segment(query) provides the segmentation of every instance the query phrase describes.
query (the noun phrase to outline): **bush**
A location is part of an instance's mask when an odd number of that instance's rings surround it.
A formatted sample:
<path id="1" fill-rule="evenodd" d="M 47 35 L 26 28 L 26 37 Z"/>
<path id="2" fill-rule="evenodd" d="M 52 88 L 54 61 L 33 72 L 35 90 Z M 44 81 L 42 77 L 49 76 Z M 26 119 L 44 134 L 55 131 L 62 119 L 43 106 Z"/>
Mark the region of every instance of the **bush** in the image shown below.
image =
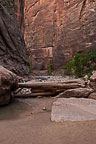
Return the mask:
<path id="1" fill-rule="evenodd" d="M 74 60 L 70 61 L 65 65 L 63 67 L 64 71 L 65 69 L 65 74 L 68 75 L 74 75 Z"/>
<path id="2" fill-rule="evenodd" d="M 49 75 L 53 75 L 54 71 L 53 64 L 48 64 L 48 73 Z"/>
<path id="3" fill-rule="evenodd" d="M 65 74 L 70 75 L 75 75 L 77 77 L 81 77 L 87 75 L 90 77 L 93 70 L 96 70 L 96 50 L 92 51 L 89 51 L 85 53 L 79 54 L 81 53 L 77 53 L 74 58 L 74 59 L 68 62 L 67 64 L 63 66 L 64 72 Z"/>

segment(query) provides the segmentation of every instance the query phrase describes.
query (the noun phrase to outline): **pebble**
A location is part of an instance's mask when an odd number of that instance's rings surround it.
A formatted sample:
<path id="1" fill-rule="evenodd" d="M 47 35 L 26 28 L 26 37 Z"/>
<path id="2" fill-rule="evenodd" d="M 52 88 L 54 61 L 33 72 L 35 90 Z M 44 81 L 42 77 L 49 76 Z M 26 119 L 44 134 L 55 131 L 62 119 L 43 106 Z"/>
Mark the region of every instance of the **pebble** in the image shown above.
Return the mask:
<path id="1" fill-rule="evenodd" d="M 42 110 L 47 110 L 47 108 L 45 107 L 43 107 Z"/>

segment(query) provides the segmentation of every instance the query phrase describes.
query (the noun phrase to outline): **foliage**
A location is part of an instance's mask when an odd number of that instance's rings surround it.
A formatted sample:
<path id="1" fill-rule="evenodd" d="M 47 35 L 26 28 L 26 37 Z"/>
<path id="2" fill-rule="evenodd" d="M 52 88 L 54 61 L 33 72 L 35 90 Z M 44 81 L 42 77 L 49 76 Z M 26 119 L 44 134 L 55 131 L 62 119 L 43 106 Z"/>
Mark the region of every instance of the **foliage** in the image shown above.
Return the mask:
<path id="1" fill-rule="evenodd" d="M 13 0 L 6 0 L 4 1 L 0 0 L 0 5 L 3 6 L 10 6 L 8 7 L 13 8 L 14 7 L 13 2 Z"/>
<path id="2" fill-rule="evenodd" d="M 51 75 L 55 72 L 54 71 L 53 64 L 48 64 L 48 74 Z"/>
<path id="3" fill-rule="evenodd" d="M 70 75 L 75 75 L 77 77 L 81 77 L 87 75 L 90 77 L 93 70 L 96 70 L 96 50 L 92 50 L 90 51 L 89 51 L 85 53 L 77 53 L 74 58 L 74 59 L 70 61 L 65 65 L 63 67 L 65 74 Z"/>
<path id="4" fill-rule="evenodd" d="M 32 62 L 29 62 L 29 67 L 31 73 L 32 71 Z"/>
<path id="5" fill-rule="evenodd" d="M 71 61 L 70 61 L 65 65 L 62 67 L 65 71 L 65 74 L 68 75 L 74 75 L 74 60 L 73 60 Z"/>

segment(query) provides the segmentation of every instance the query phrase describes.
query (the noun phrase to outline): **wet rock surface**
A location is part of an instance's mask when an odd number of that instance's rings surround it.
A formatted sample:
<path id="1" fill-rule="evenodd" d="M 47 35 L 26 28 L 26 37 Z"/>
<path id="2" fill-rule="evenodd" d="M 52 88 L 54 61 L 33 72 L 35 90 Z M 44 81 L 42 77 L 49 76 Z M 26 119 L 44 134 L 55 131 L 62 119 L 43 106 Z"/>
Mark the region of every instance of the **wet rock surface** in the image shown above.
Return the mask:
<path id="1" fill-rule="evenodd" d="M 94 100 L 81 98 L 77 99 L 78 98 L 72 98 L 66 99 L 68 98 L 60 98 L 58 99 L 57 100 L 57 101 L 53 103 L 51 115 L 51 120 L 56 122 L 71 121 L 83 121 L 92 120 L 96 120 L 96 101 Z"/>

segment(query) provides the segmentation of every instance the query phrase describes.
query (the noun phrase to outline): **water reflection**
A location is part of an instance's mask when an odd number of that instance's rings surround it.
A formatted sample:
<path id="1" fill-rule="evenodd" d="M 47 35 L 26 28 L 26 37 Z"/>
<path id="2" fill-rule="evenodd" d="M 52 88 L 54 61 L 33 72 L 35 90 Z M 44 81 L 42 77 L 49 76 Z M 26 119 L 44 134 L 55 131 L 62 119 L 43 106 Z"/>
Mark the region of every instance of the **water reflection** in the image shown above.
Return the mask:
<path id="1" fill-rule="evenodd" d="M 19 100 L 14 100 L 11 104 L 3 107 L 0 107 L 0 120 L 7 120 L 16 119 L 22 116 L 30 107 L 28 105 L 18 101 Z"/>

